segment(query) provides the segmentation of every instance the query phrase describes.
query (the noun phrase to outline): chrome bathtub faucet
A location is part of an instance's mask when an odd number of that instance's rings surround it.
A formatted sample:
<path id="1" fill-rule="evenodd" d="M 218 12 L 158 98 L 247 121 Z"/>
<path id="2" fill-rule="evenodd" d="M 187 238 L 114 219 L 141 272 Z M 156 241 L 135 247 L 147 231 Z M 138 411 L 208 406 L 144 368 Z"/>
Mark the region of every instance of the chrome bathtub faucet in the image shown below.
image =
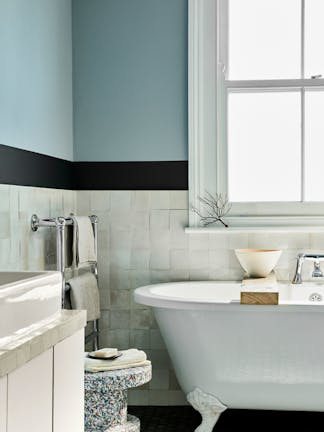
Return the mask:
<path id="1" fill-rule="evenodd" d="M 322 254 L 310 254 L 300 253 L 297 257 L 297 263 L 295 275 L 292 282 L 294 284 L 301 284 L 302 282 L 302 266 L 304 261 L 313 261 L 314 263 L 314 269 L 312 273 L 312 277 L 315 278 L 323 277 L 324 276 L 322 270 L 321 272 L 320 263 L 322 261 L 324 261 L 324 255 Z"/>

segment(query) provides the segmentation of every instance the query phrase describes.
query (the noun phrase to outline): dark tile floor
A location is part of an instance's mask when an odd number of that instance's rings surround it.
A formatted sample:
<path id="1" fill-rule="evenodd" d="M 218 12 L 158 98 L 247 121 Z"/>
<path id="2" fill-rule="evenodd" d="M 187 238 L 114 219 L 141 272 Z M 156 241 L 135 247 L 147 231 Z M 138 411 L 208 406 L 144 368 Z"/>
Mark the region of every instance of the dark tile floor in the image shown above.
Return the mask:
<path id="1" fill-rule="evenodd" d="M 295 432 L 311 432 L 324 429 L 324 413 L 294 412 L 251 411 L 245 410 L 228 410 L 222 414 L 214 430 L 218 432 L 236 432 L 240 430 L 247 430 L 250 432 L 272 432 L 275 430 L 281 431 L 285 427 L 288 431 L 292 430 Z M 200 423 L 200 415 L 189 406 L 183 407 L 139 407 L 131 406 L 128 410 L 130 414 L 136 415 L 141 421 L 141 432 L 192 432 Z"/>

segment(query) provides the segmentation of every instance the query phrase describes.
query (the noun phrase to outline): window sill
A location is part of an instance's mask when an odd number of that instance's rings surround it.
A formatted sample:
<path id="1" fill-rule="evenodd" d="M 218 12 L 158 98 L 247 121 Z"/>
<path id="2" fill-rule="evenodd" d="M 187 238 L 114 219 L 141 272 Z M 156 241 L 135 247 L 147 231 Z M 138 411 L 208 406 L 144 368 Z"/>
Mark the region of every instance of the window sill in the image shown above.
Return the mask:
<path id="1" fill-rule="evenodd" d="M 235 217 L 228 217 L 223 219 L 229 226 L 227 228 L 220 224 L 207 227 L 189 227 L 185 228 L 185 232 L 189 234 L 206 234 L 235 233 L 239 234 L 246 233 L 315 233 L 324 232 L 324 216 L 274 216 L 270 217 L 266 216 L 260 216 L 256 217 L 252 216 L 247 216 Z"/>

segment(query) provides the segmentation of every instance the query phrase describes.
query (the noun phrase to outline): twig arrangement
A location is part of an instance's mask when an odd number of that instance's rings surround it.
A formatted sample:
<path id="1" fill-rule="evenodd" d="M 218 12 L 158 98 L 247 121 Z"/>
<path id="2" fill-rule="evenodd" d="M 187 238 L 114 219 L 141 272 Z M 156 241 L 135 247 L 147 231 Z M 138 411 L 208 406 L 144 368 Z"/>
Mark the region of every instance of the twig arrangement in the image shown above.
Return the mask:
<path id="1" fill-rule="evenodd" d="M 229 202 L 227 195 L 223 196 L 221 193 L 217 193 L 215 196 L 206 191 L 206 196 L 204 197 L 198 196 L 199 201 L 203 203 L 205 207 L 207 215 L 203 215 L 196 207 L 192 206 L 192 211 L 198 215 L 203 226 L 207 226 L 216 222 L 221 222 L 227 229 L 228 225 L 223 221 L 223 217 L 227 215 L 231 209 L 232 206 Z"/>

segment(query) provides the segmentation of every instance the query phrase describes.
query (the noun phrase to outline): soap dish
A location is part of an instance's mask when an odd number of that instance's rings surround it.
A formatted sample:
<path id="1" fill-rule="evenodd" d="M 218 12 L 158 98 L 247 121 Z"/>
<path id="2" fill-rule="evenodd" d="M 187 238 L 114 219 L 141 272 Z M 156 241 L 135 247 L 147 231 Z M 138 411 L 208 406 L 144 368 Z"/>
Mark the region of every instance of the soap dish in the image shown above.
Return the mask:
<path id="1" fill-rule="evenodd" d="M 90 359 L 101 360 L 113 360 L 118 358 L 122 356 L 122 354 L 121 352 L 117 352 L 117 354 L 109 357 L 99 357 L 94 355 L 94 352 L 91 352 L 87 354 Z"/>

